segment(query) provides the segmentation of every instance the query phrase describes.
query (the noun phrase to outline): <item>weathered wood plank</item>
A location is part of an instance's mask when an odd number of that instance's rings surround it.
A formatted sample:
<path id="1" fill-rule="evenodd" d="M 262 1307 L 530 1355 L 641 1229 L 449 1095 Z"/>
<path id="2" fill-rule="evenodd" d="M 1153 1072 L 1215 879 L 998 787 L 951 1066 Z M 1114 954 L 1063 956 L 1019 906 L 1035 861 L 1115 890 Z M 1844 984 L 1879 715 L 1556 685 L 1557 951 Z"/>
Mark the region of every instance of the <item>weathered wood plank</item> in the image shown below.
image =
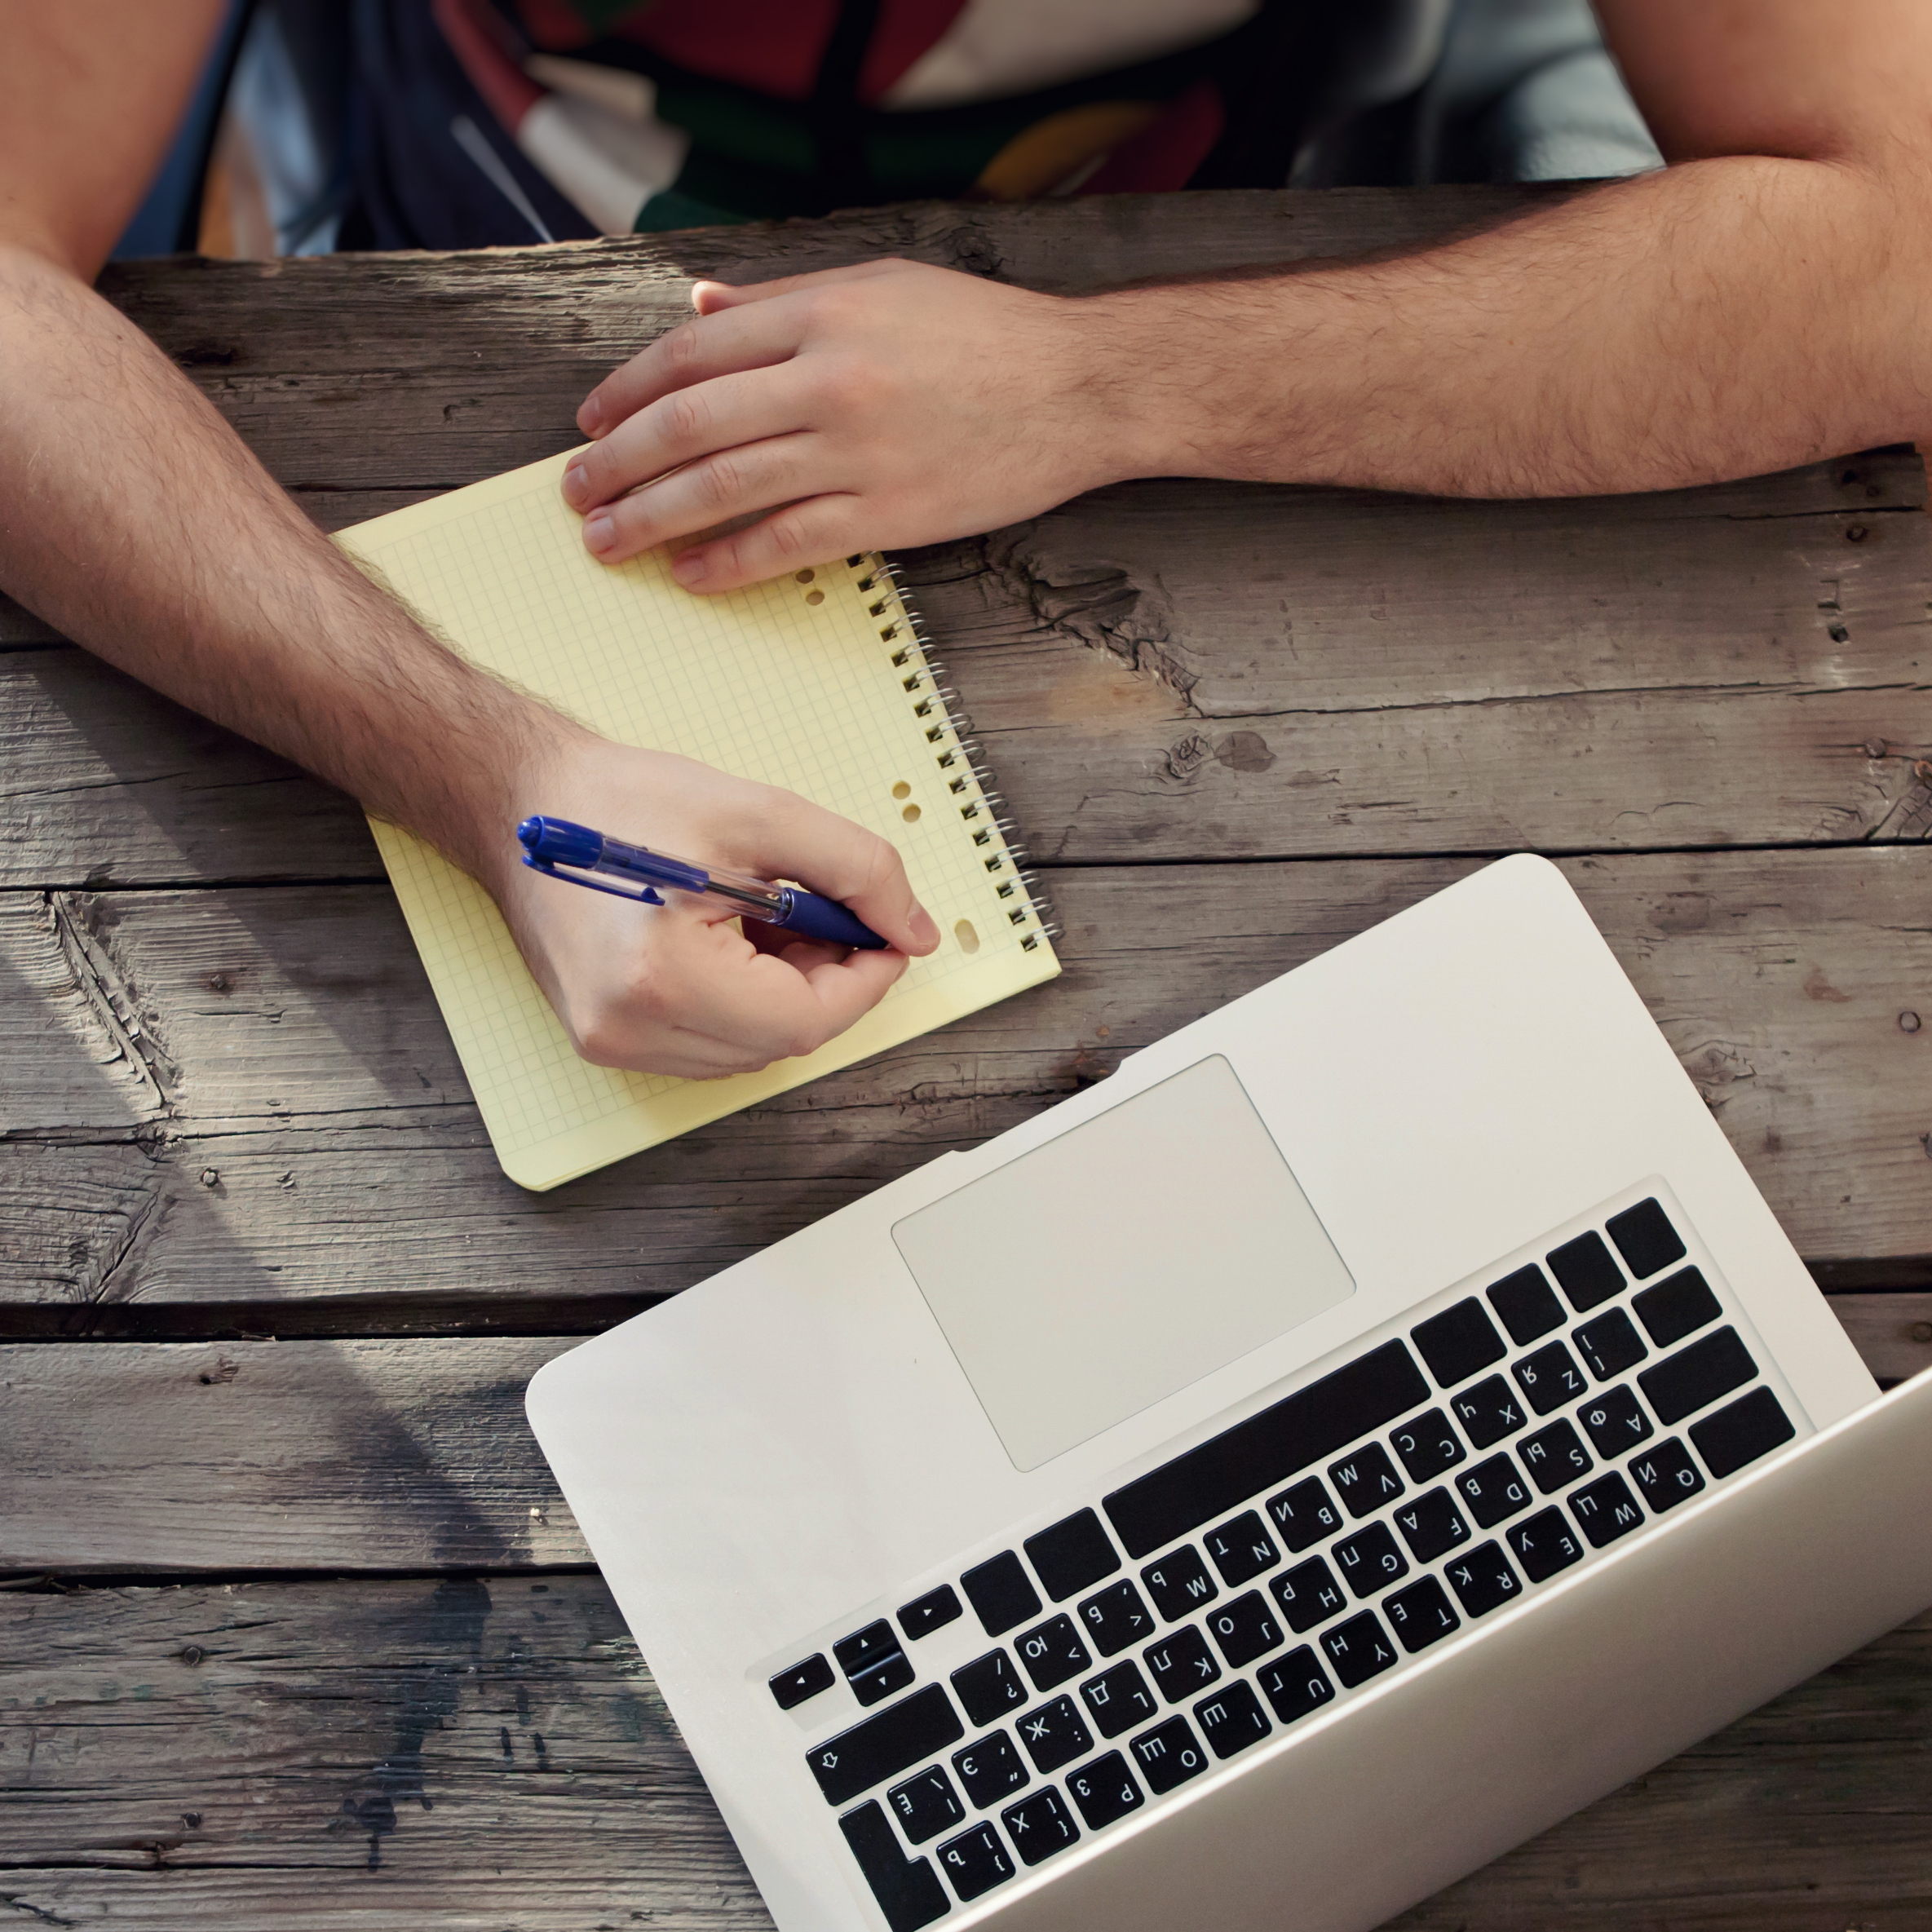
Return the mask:
<path id="1" fill-rule="evenodd" d="M 28 1344 L 0 1348 L 0 1390 L 8 1421 L 0 1447 L 0 1572 L 508 1570 L 586 1563 L 589 1554 L 523 1417 L 523 1392 L 532 1374 L 573 1339 L 471 1337 L 456 1340 L 308 1341 L 217 1344 Z"/>
<path id="2" fill-rule="evenodd" d="M 0 1308 L 44 1311 L 55 1333 L 144 1333 L 166 1307 L 230 1306 L 235 1322 L 256 1329 L 305 1302 L 362 1306 L 361 1324 L 420 1324 L 458 1296 L 478 1309 L 567 1297 L 647 1297 L 683 1288 L 952 1146 L 975 1143 L 1108 1072 L 1121 1057 L 1452 882 L 1471 861 L 1074 869 L 1055 874 L 1067 970 L 1059 981 L 907 1046 L 533 1201 L 497 1172 L 392 899 L 379 886 L 0 898 L 0 1016 L 14 1045 L 0 1070 Z M 1630 856 L 1566 862 L 1566 869 L 1802 1253 L 1822 1264 L 1932 1256 L 1932 1164 L 1925 1152 L 1932 1035 L 1932 852 L 1915 846 L 1822 852 Z M 1147 941 L 1169 927 L 1197 935 L 1183 948 Z"/>
<path id="3" fill-rule="evenodd" d="M 1932 545 L 1917 457 L 1886 452 L 1732 489 L 1603 502 L 1481 505 L 1170 482 L 1127 487 L 1079 501 L 1017 530 L 912 556 L 908 565 L 949 668 L 1035 852 L 1067 862 L 1433 851 L 1560 851 L 1925 838 L 1932 824 L 1932 636 L 1925 597 Z M 376 864 L 360 816 L 340 796 L 78 653 L 52 648 L 0 654 L 0 760 L 11 808 L 0 837 L 0 886 L 366 876 Z M 330 507 L 378 508 L 366 493 L 314 497 Z"/>
<path id="4" fill-rule="evenodd" d="M 0 1897 L 25 1924 L 255 1925 L 309 1932 L 496 1932 L 512 1924 L 582 1932 L 644 1921 L 676 1932 L 751 1932 L 770 1923 L 600 1581 L 573 1577 L 246 1585 L 0 1598 L 9 1678 L 0 1703 Z M 1557 1900 L 1565 1923 L 1607 1932 L 1665 1925 L 1716 1932 L 1808 1932 L 1865 1925 L 1911 1932 L 1932 1923 L 1932 1793 L 1925 1740 L 1932 1712 L 1932 1616 L 1917 1620 L 1397 1921 L 1402 1932 L 1545 1931 Z"/>
<path id="5" fill-rule="evenodd" d="M 0 1391 L 8 1424 L 0 1448 L 0 1574 L 122 1575 L 290 1572 L 522 1571 L 586 1563 L 590 1555 L 524 1419 L 523 1391 L 537 1369 L 580 1337 L 438 1337 L 0 1345 Z M 1848 1329 L 1877 1373 L 1932 1365 L 1932 1346 L 1912 1340 L 1932 1297 L 1912 1296 L 1900 1315 L 1858 1306 Z"/>
<path id="6" fill-rule="evenodd" d="M 1830 1303 L 1872 1374 L 1886 1383 L 1903 1380 L 1932 1368 L 1932 1292 L 1896 1291 L 1887 1293 L 1851 1293 L 1831 1294 Z"/>

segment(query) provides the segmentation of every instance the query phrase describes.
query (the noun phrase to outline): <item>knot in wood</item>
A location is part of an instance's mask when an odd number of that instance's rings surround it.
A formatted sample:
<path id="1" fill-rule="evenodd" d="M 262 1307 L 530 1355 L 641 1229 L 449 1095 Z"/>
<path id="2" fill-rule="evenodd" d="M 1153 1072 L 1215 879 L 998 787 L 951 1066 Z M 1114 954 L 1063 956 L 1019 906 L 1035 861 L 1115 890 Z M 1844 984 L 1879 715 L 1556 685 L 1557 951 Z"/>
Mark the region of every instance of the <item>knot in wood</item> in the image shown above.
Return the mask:
<path id="1" fill-rule="evenodd" d="M 1846 528 L 1846 536 L 1848 542 L 1856 543 L 1864 542 L 1869 535 L 1868 527 L 1862 524 L 1853 524 Z"/>
<path id="2" fill-rule="evenodd" d="M 1921 1029 L 1921 1016 L 1915 1010 L 1907 1010 L 1899 1014 L 1898 1023 L 1900 1030 L 1908 1034 L 1915 1033 Z"/>

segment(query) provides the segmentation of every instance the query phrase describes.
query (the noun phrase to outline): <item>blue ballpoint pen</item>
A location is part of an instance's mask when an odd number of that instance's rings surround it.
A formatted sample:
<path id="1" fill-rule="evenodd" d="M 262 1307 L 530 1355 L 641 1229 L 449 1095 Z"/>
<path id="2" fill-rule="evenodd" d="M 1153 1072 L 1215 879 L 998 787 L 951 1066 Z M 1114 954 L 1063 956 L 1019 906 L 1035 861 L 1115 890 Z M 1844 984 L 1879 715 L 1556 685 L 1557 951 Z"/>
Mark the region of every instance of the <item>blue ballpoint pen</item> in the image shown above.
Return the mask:
<path id="1" fill-rule="evenodd" d="M 608 837 L 591 829 L 560 819 L 533 815 L 516 827 L 526 865 L 566 882 L 648 904 L 662 904 L 657 887 L 724 899 L 741 913 L 807 937 L 859 949 L 885 949 L 890 944 L 837 902 L 797 887 L 774 884 L 732 871 L 704 868 Z M 604 878 L 624 881 L 627 885 L 603 884 Z"/>

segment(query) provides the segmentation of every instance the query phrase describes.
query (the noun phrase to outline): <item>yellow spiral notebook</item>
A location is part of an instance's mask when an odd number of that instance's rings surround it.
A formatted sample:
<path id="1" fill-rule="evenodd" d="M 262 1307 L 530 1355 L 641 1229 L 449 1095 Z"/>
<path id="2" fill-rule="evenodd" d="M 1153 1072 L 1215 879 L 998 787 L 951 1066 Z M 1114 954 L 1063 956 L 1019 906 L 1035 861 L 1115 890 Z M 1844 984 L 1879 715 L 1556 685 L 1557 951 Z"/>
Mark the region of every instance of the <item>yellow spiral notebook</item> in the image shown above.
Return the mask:
<path id="1" fill-rule="evenodd" d="M 879 1006 L 817 1052 L 749 1074 L 704 1082 L 599 1068 L 577 1058 L 485 891 L 410 833 L 372 820 L 378 843 L 503 1170 L 526 1188 L 544 1190 L 948 1023 L 1058 974 L 1050 932 L 1019 869 L 974 756 L 939 691 L 915 621 L 881 559 L 869 555 L 726 595 L 699 598 L 675 585 L 659 551 L 609 568 L 590 557 L 558 488 L 568 453 L 343 531 L 336 541 L 463 655 L 613 740 L 673 751 L 799 793 L 892 840 L 943 935 L 938 952 L 913 964 Z"/>

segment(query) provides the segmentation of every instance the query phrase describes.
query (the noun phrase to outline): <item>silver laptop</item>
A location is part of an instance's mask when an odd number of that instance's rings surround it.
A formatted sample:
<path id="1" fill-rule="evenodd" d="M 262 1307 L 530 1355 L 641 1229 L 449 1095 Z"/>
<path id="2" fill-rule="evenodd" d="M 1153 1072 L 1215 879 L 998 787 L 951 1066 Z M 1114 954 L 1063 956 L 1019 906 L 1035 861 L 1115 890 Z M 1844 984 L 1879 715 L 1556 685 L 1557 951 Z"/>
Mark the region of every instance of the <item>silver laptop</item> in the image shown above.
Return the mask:
<path id="1" fill-rule="evenodd" d="M 1360 1932 L 1497 1855 L 1932 1602 L 1932 1377 L 1883 1397 L 1560 873 L 1520 857 L 1500 863 L 1129 1059 L 1108 1080 L 970 1152 L 951 1153 L 546 1367 L 528 1392 L 531 1422 L 781 1932 L 912 1932 L 924 1925 Z"/>

